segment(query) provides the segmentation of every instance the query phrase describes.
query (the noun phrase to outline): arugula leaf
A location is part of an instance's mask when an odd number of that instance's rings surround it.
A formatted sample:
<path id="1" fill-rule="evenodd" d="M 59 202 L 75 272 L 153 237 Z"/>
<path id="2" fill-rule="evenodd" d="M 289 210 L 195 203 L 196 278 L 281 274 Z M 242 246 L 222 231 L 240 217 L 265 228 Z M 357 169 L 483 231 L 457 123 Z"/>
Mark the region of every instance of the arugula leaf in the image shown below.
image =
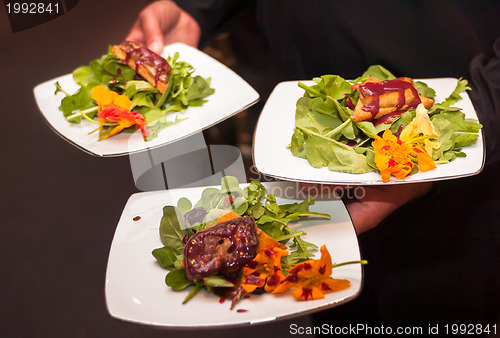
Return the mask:
<path id="1" fill-rule="evenodd" d="M 370 77 L 375 78 L 382 81 L 395 79 L 397 77 L 394 75 L 388 70 L 384 67 L 380 65 L 372 65 L 359 77 L 350 82 L 354 83 L 365 82 L 369 76 Z"/>
<path id="2" fill-rule="evenodd" d="M 430 88 L 426 83 L 419 81 L 415 81 L 413 82 L 417 90 L 419 95 L 426 97 L 431 98 L 435 97 L 436 93 L 434 89 Z"/>
<path id="3" fill-rule="evenodd" d="M 327 131 L 337 128 L 343 121 L 339 116 L 331 113 L 334 109 L 334 104 L 332 99 L 326 99 L 325 101 L 319 98 L 314 99 L 303 97 L 298 100 L 297 104 L 297 108 L 295 116 L 296 126 L 312 129 L 321 134 Z"/>
<path id="4" fill-rule="evenodd" d="M 391 131 L 395 134 L 399 134 L 412 120 L 416 115 L 416 113 L 414 109 L 412 109 L 402 114 L 398 119 L 393 122 L 390 126 Z"/>
<path id="5" fill-rule="evenodd" d="M 195 282 L 194 285 L 194 287 L 189 293 L 184 300 L 182 304 L 184 304 L 186 303 L 200 291 L 204 288 L 204 287 L 203 283 L 199 282 Z"/>
<path id="6" fill-rule="evenodd" d="M 317 249 L 317 245 L 305 241 L 299 237 L 294 237 L 293 242 L 289 247 L 290 249 L 294 249 L 289 255 L 284 258 L 287 264 L 291 266 L 306 260 L 311 259 L 314 255 L 310 249 Z M 288 229 L 288 233 L 292 234 L 296 233 L 296 230 Z"/>
<path id="7" fill-rule="evenodd" d="M 446 98 L 443 102 L 439 103 L 444 106 L 450 106 L 462 99 L 461 95 L 459 94 L 466 92 L 467 90 L 471 90 L 471 89 L 468 85 L 468 81 L 464 79 L 460 78 L 455 89 L 450 95 L 448 98 Z"/>
<path id="8" fill-rule="evenodd" d="M 219 275 L 214 275 L 216 276 L 212 276 L 204 277 L 203 279 L 204 285 L 207 287 L 234 287 L 233 283 L 228 281 L 223 277 Z"/>
<path id="9" fill-rule="evenodd" d="M 299 128 L 307 137 L 304 146 L 305 152 L 305 156 L 311 165 L 316 168 L 327 166 L 330 170 L 353 173 L 363 173 L 371 171 L 371 168 L 366 164 L 366 160 L 364 156 L 345 144 L 323 136 L 308 130 Z"/>
<path id="10" fill-rule="evenodd" d="M 436 157 L 436 160 L 442 162 L 440 163 L 453 161 L 458 156 L 466 156 L 461 150 L 461 147 L 469 146 L 477 140 L 478 136 L 478 132 L 482 125 L 473 120 L 465 119 L 465 114 L 459 111 L 447 111 L 443 110 L 438 114 L 434 114 L 431 118 L 434 128 L 439 136 L 439 142 L 441 143 L 440 152 Z"/>
<path id="11" fill-rule="evenodd" d="M 154 249 L 152 252 L 152 254 L 156 259 L 162 268 L 170 270 L 174 268 L 175 266 L 175 262 L 177 261 L 177 257 L 174 251 L 173 247 L 167 246 L 163 246 L 165 247 Z"/>
<path id="12" fill-rule="evenodd" d="M 204 79 L 200 76 L 195 76 L 192 80 L 187 89 L 186 96 L 187 101 L 188 101 L 190 106 L 201 106 L 206 102 L 205 98 L 213 94 L 216 91 L 210 87 L 211 82 L 211 78 Z"/>
<path id="13" fill-rule="evenodd" d="M 161 240 L 164 245 L 172 248 L 174 253 L 177 254 L 182 253 L 184 246 L 183 238 L 184 239 L 186 235 L 191 235 L 190 231 L 185 226 L 183 215 L 177 207 L 171 206 L 165 206 L 163 209 L 163 215 L 160 222 L 160 226 L 159 231 Z"/>
<path id="14" fill-rule="evenodd" d="M 95 73 L 90 71 L 90 67 L 88 66 L 81 66 L 74 70 L 72 74 L 74 81 L 81 86 L 86 86 L 91 83 L 96 82 L 98 82 L 98 78 L 93 74 Z"/>
<path id="15" fill-rule="evenodd" d="M 151 132 L 149 136 L 148 136 L 146 140 L 149 141 L 157 137 L 159 132 L 168 127 L 177 124 L 187 119 L 177 115 L 173 121 L 167 119 L 166 113 L 163 111 L 151 110 L 153 111 L 148 112 L 146 120 L 148 123 L 147 127 Z"/>
<path id="16" fill-rule="evenodd" d="M 193 208 L 192 204 L 190 200 L 184 197 L 183 197 L 179 199 L 177 203 L 177 207 L 182 214 L 184 215 Z"/>
<path id="17" fill-rule="evenodd" d="M 59 108 L 63 113 L 69 122 L 75 123 L 79 123 L 81 120 L 81 115 L 73 112 L 77 110 L 84 111 L 95 106 L 95 104 L 91 97 L 91 90 L 95 83 L 92 83 L 87 86 L 83 86 L 78 89 L 75 93 L 71 95 L 67 95 L 61 100 L 61 104 Z M 94 118 L 96 111 L 94 111 L 86 115 L 90 118 Z M 58 83 L 57 85 L 57 92 L 64 92 Z"/>
<path id="18" fill-rule="evenodd" d="M 176 291 L 182 290 L 196 283 L 193 283 L 195 282 L 190 280 L 186 277 L 185 270 L 181 268 L 178 269 L 175 269 L 170 271 L 166 276 L 165 280 L 166 284 Z"/>

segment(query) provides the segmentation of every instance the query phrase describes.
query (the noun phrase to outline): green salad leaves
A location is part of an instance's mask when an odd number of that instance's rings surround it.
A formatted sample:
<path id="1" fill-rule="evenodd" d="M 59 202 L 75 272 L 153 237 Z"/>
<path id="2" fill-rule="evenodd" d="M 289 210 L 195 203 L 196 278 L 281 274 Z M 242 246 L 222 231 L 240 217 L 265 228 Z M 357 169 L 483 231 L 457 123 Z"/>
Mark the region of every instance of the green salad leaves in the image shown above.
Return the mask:
<path id="1" fill-rule="evenodd" d="M 367 121 L 353 122 L 354 110 L 350 108 L 358 102 L 358 93 L 350 86 L 356 83 L 365 82 L 368 76 L 382 81 L 396 78 L 391 72 L 380 66 L 371 66 L 362 76 L 350 82 L 337 75 L 327 75 L 312 79 L 316 82 L 311 87 L 299 82 L 299 87 L 304 89 L 304 95 L 297 101 L 294 132 L 289 147 L 293 155 L 308 160 L 309 164 L 315 168 L 328 167 L 329 170 L 357 174 L 377 170 L 374 160 L 375 155 L 371 145 L 374 135 L 380 134 L 389 127 L 394 134 L 400 133 L 415 117 L 415 109 L 411 109 L 387 123 L 375 124 Z M 435 141 L 442 145 L 433 149 L 431 156 L 435 163 L 445 163 L 466 155 L 461 149 L 477 141 L 478 133 L 482 126 L 477 121 L 465 118 L 465 114 L 453 105 L 461 99 L 461 94 L 470 89 L 465 79 L 459 79 L 455 89 L 442 103 L 435 103 L 428 113 L 438 137 Z M 435 97 L 435 91 L 423 82 L 413 81 L 420 95 L 431 98 Z"/>
<path id="2" fill-rule="evenodd" d="M 68 121 L 72 123 L 80 123 L 83 116 L 92 119 L 97 115 L 97 106 L 91 96 L 92 88 L 99 85 L 108 87 L 112 91 L 125 95 L 132 101 L 131 109 L 142 115 L 147 123 L 147 128 L 150 132 L 146 140 L 150 140 L 158 136 L 158 132 L 171 125 L 184 120 L 178 117 L 173 121 L 166 118 L 169 113 L 175 111 L 183 111 L 190 107 L 202 106 L 206 102 L 206 98 L 214 93 L 214 89 L 210 85 L 211 79 L 193 75 L 195 69 L 188 63 L 179 60 L 179 53 L 168 57 L 167 61 L 172 68 L 171 74 L 166 91 L 162 94 L 148 82 L 139 77 L 133 69 L 122 63 L 110 50 L 99 59 L 91 61 L 89 65 L 79 67 L 73 71 L 73 78 L 80 88 L 72 94 L 65 91 L 57 82 L 55 93 L 62 92 L 66 95 L 61 101 L 60 109 Z M 127 131 L 134 131 L 136 128 L 128 128 Z"/>
<path id="3" fill-rule="evenodd" d="M 312 217 L 331 218 L 328 214 L 318 213 L 309 211 L 309 206 L 314 204 L 314 200 L 309 198 L 299 203 L 279 204 L 273 194 L 267 194 L 266 189 L 260 181 L 252 181 L 246 188 L 241 188 L 237 178 L 230 176 L 224 176 L 221 182 L 221 188 L 208 188 L 204 189 L 199 200 L 194 204 L 186 198 L 179 199 L 176 206 L 169 205 L 164 207 L 159 232 L 163 246 L 151 251 L 161 267 L 171 271 L 166 275 L 166 284 L 174 290 L 182 290 L 190 286 L 194 286 L 187 296 L 185 302 L 205 287 L 208 291 L 216 287 L 234 287 L 233 283 L 227 280 L 221 275 L 206 277 L 202 280 L 191 281 L 187 278 L 182 266 L 184 245 L 189 237 L 215 223 L 224 212 L 230 210 L 241 216 L 251 216 L 255 219 L 257 226 L 274 239 L 288 246 L 290 254 L 282 258 L 284 270 L 297 263 L 311 259 L 315 254 L 311 251 L 318 248 L 300 237 L 307 233 L 289 226 L 291 222 L 301 217 L 314 216 Z"/>

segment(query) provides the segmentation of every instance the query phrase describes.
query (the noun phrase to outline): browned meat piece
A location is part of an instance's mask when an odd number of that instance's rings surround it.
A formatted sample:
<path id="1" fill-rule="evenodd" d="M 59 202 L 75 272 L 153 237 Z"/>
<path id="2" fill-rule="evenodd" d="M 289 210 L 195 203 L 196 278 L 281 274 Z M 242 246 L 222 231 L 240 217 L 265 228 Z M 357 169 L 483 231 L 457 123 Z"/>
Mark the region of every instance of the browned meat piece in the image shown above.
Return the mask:
<path id="1" fill-rule="evenodd" d="M 354 113 L 353 120 L 357 122 L 360 121 L 370 121 L 392 113 L 403 112 L 415 107 L 420 103 L 424 103 L 427 109 L 433 105 L 434 100 L 420 96 L 419 95 L 410 78 L 404 77 L 392 80 L 382 81 L 370 78 L 365 83 L 353 85 L 353 88 L 357 90 L 359 94 L 359 99 L 355 108 Z"/>
<path id="2" fill-rule="evenodd" d="M 183 264 L 187 277 L 191 280 L 200 279 L 220 273 L 228 274 L 236 271 L 246 264 L 253 260 L 256 254 L 256 248 L 259 242 L 256 224 L 252 217 L 246 216 L 232 219 L 228 221 L 216 224 L 197 233 L 189 239 L 184 248 L 184 257 Z"/>
<path id="3" fill-rule="evenodd" d="M 143 45 L 139 43 L 130 41 L 125 41 L 118 45 L 114 45 L 112 48 L 112 53 L 118 57 L 121 61 L 129 66 L 150 83 L 154 86 L 162 93 L 165 91 L 171 72 L 171 67 L 164 58 L 148 49 Z"/>
<path id="4" fill-rule="evenodd" d="M 431 98 L 428 98 L 424 96 L 419 96 L 421 100 L 421 102 L 424 106 L 426 109 L 430 109 L 434 104 L 435 100 Z"/>

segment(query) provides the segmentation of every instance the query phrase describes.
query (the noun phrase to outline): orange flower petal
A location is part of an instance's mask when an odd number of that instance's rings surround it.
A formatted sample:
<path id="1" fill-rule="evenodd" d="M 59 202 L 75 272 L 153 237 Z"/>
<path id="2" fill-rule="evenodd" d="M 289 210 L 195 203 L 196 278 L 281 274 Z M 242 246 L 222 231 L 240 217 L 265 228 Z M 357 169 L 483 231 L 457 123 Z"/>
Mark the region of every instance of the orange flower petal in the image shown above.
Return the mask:
<path id="1" fill-rule="evenodd" d="M 332 273 L 332 261 L 331 256 L 325 245 L 324 245 L 320 247 L 321 257 L 317 264 L 318 266 L 318 271 L 320 275 L 329 277 Z"/>
<path id="2" fill-rule="evenodd" d="M 339 291 L 348 288 L 350 285 L 350 281 L 345 279 L 336 279 L 330 278 L 322 281 L 322 283 L 320 287 L 322 292 L 324 293 L 328 293 L 336 291 Z"/>
<path id="3" fill-rule="evenodd" d="M 319 288 L 315 286 L 307 287 L 300 286 L 298 287 L 292 291 L 292 294 L 299 300 L 308 300 L 321 299 L 326 298 L 324 294 Z"/>
<path id="4" fill-rule="evenodd" d="M 105 86 L 96 86 L 92 88 L 91 93 L 92 98 L 96 101 L 100 109 L 104 106 L 111 104 L 114 104 L 123 108 L 129 110 L 131 106 L 131 102 L 129 98 L 125 95 L 121 95 L 115 92 L 110 90 Z"/>
<path id="5" fill-rule="evenodd" d="M 382 138 L 374 134 L 374 141 L 372 142 L 372 146 L 375 152 L 375 163 L 381 174 L 383 182 L 389 182 L 391 175 L 398 179 L 402 179 L 411 173 L 414 166 L 411 155 L 412 155 L 413 148 L 410 144 L 403 142 L 391 133 L 390 129 L 386 129 L 383 134 Z"/>
<path id="6" fill-rule="evenodd" d="M 107 105 L 112 103 L 112 98 L 107 87 L 103 86 L 96 86 L 92 88 L 91 93 L 91 97 L 96 101 L 99 106 L 100 109 L 102 109 L 102 106 Z"/>
<path id="7" fill-rule="evenodd" d="M 416 147 L 414 149 L 414 154 L 416 157 L 418 165 L 420 170 L 425 171 L 427 171 L 432 170 L 436 168 L 436 166 L 434 162 L 427 152 Z"/>
<path id="8" fill-rule="evenodd" d="M 288 251 L 276 247 L 262 249 L 264 250 L 258 253 L 252 262 L 248 264 L 242 269 L 243 279 L 242 284 L 246 292 L 249 293 L 253 292 L 257 287 L 263 287 L 268 292 L 272 292 L 285 278 L 282 272 L 281 261 L 281 256 L 287 256 Z"/>
<path id="9" fill-rule="evenodd" d="M 299 283 L 288 281 L 287 280 L 288 276 L 287 276 L 284 281 L 275 288 L 272 292 L 274 294 L 286 292 L 290 290 L 292 288 L 297 286 L 298 284 Z"/>
<path id="10" fill-rule="evenodd" d="M 268 292 L 273 292 L 281 283 L 285 278 L 281 270 L 277 270 L 274 274 L 272 274 L 267 278 L 265 286 L 265 291 Z"/>

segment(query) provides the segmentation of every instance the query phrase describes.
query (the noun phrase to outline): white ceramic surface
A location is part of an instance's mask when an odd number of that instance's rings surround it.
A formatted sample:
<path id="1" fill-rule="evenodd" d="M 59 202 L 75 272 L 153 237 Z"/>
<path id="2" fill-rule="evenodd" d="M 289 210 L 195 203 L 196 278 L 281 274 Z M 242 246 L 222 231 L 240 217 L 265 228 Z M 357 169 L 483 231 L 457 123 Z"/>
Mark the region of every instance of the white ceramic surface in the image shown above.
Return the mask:
<path id="1" fill-rule="evenodd" d="M 479 173 L 482 169 L 484 161 L 484 148 L 481 130 L 478 139 L 472 146 L 463 148 L 467 156 L 463 158 L 458 158 L 449 163 L 438 165 L 436 169 L 426 172 L 419 172 L 402 180 L 397 180 L 393 178 L 388 183 L 383 183 L 379 172 L 372 172 L 361 174 L 353 174 L 330 171 L 327 167 L 321 168 L 313 168 L 306 159 L 295 157 L 287 147 L 290 143 L 294 131 L 295 121 L 296 102 L 304 94 L 304 90 L 298 87 L 298 81 L 281 82 L 275 87 L 264 107 L 259 119 L 254 137 L 254 147 L 253 152 L 254 162 L 258 171 L 269 176 L 287 180 L 306 182 L 346 184 L 356 185 L 393 184 L 442 180 L 469 176 Z M 436 102 L 441 102 L 452 93 L 457 83 L 457 79 L 452 78 L 420 79 L 436 91 Z M 478 118 L 468 95 L 462 94 L 463 99 L 453 106 L 461 107 L 467 118 Z M 308 85 L 315 84 L 311 81 L 299 81 Z"/>
<path id="2" fill-rule="evenodd" d="M 351 280 L 351 285 L 348 289 L 327 294 L 325 299 L 310 301 L 298 301 L 290 293 L 278 295 L 264 294 L 240 300 L 235 309 L 231 310 L 229 301 L 220 304 L 219 298 L 204 291 L 199 293 L 186 304 L 181 304 L 189 291 L 172 291 L 165 283 L 166 270 L 160 267 L 151 253 L 154 248 L 163 247 L 159 235 L 159 225 L 164 205 L 175 205 L 180 197 L 187 197 L 194 203 L 198 200 L 204 188 L 188 188 L 184 189 L 139 193 L 132 195 L 126 205 L 117 227 L 110 251 L 106 276 L 106 300 L 109 313 L 115 318 L 142 324 L 176 328 L 181 327 L 210 327 L 244 325 L 277 320 L 338 305 L 356 297 L 361 290 L 362 278 L 362 267 L 358 264 L 343 266 L 334 269 L 332 276 L 336 278 L 345 278 Z M 303 220 L 292 227 L 308 232 L 304 239 L 319 246 L 326 244 L 334 262 L 340 262 L 361 259 L 356 235 L 343 202 L 333 199 L 317 201 L 309 210 L 328 213 L 332 216 L 330 220 L 318 219 Z M 275 193 L 278 198 L 278 203 L 291 203 L 298 200 L 303 200 L 305 196 L 296 195 L 296 183 L 288 182 L 266 183 L 267 193 Z M 135 216 L 140 216 L 140 220 L 134 221 Z M 248 310 L 238 313 L 238 309 Z"/>
<path id="3" fill-rule="evenodd" d="M 164 129 L 159 133 L 158 137 L 148 142 L 144 141 L 140 132 L 130 133 L 122 133 L 99 142 L 97 135 L 88 133 L 96 129 L 96 125 L 86 121 L 79 124 L 68 123 L 59 108 L 63 93 L 54 94 L 55 90 L 55 82 L 58 81 L 65 90 L 72 93 L 78 89 L 78 85 L 74 81 L 71 74 L 64 75 L 37 85 L 34 89 L 35 99 L 42 114 L 50 126 L 61 136 L 72 144 L 93 155 L 100 156 L 121 156 L 170 143 L 201 131 L 222 121 L 234 115 L 255 103 L 259 100 L 259 95 L 248 83 L 226 66 L 201 51 L 181 43 L 175 43 L 165 47 L 163 56 L 173 55 L 175 52 L 179 52 L 179 60 L 189 62 L 196 70 L 195 75 L 212 78 L 211 85 L 216 91 L 206 99 L 209 100 L 201 107 L 189 107 L 185 112 L 169 114 L 169 120 L 174 121 L 176 116 L 187 119 Z"/>

